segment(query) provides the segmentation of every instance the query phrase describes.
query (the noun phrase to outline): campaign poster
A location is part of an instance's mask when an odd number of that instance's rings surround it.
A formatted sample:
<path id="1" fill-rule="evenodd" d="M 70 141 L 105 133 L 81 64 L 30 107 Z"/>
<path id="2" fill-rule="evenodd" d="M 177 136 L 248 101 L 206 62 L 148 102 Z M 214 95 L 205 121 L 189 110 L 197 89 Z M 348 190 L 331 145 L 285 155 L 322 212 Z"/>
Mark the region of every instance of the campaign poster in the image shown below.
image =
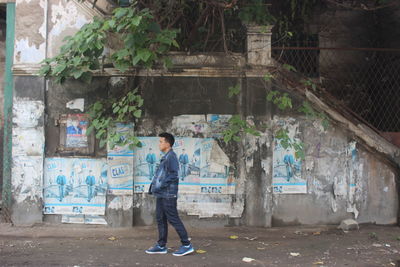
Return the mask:
<path id="1" fill-rule="evenodd" d="M 278 194 L 283 194 L 288 193 L 292 194 L 297 193 L 307 193 L 307 182 L 301 175 L 302 164 L 301 159 L 296 158 L 294 149 L 290 147 L 285 149 L 281 144 L 279 139 L 274 139 L 273 162 L 273 179 L 272 183 L 273 189 L 273 193 Z M 295 141 L 300 141 L 296 137 L 298 133 L 298 124 L 291 120 L 278 120 L 278 122 L 281 126 L 288 129 L 288 134 L 291 139 Z"/>
<path id="2" fill-rule="evenodd" d="M 235 184 L 234 179 L 234 173 L 231 167 L 230 161 L 228 157 L 219 146 L 215 140 L 211 138 L 204 138 L 201 143 L 201 149 L 200 147 L 201 154 L 200 163 L 201 161 L 200 170 L 200 193 L 205 194 L 230 194 L 234 193 L 234 188 Z"/>
<path id="3" fill-rule="evenodd" d="M 66 147 L 71 148 L 76 148 L 87 147 L 88 145 L 88 139 L 86 133 L 86 132 L 88 125 L 88 118 L 87 114 L 68 114 L 67 118 L 66 127 Z"/>
<path id="4" fill-rule="evenodd" d="M 49 214 L 104 215 L 105 210 L 107 183 L 107 177 L 108 167 L 105 159 L 66 158 L 45 158 L 44 181 L 44 213 Z"/>
<path id="5" fill-rule="evenodd" d="M 179 181 L 179 193 L 188 194 L 233 194 L 235 185 L 233 172 L 230 167 L 229 159 L 218 145 L 214 139 L 210 138 L 202 138 L 176 137 L 173 149 L 177 156 L 179 167 L 179 171 L 178 175 Z M 143 146 L 139 148 L 135 148 L 134 165 L 134 193 L 147 192 L 151 182 L 159 165 L 161 159 L 164 155 L 158 148 L 159 137 L 140 137 L 139 139 Z"/>
<path id="6" fill-rule="evenodd" d="M 133 163 L 134 151 L 129 148 L 129 144 L 122 146 L 114 146 L 112 149 L 108 143 L 107 157 L 107 161 L 109 168 L 108 193 L 115 195 L 133 195 Z M 115 130 L 122 135 L 121 138 L 125 138 L 128 136 L 133 135 L 133 124 L 123 124 L 119 123 L 115 125 Z"/>
<path id="7" fill-rule="evenodd" d="M 182 138 L 176 137 L 173 149 L 178 158 L 179 166 L 179 193 L 198 193 L 199 189 L 198 187 L 199 183 L 200 146 L 198 144 L 203 139 L 197 138 Z M 143 192 L 147 192 L 150 184 L 160 163 L 161 158 L 165 155 L 158 149 L 159 137 L 140 137 L 139 139 L 142 145 L 141 147 L 135 148 L 134 165 L 134 192 L 138 193 Z M 197 146 L 199 150 L 195 150 Z"/>

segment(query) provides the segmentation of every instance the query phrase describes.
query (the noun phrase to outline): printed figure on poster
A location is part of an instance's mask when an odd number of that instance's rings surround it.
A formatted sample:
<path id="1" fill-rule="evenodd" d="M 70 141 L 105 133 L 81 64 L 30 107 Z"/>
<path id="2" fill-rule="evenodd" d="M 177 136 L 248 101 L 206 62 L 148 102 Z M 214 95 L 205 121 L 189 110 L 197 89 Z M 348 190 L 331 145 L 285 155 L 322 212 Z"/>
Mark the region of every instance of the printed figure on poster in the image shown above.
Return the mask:
<path id="1" fill-rule="evenodd" d="M 108 193 L 115 195 L 132 195 L 134 190 L 133 185 L 133 162 L 134 152 L 130 147 L 129 149 L 129 144 L 122 146 L 115 146 L 112 148 L 108 145 L 107 161 L 109 168 L 109 181 L 108 179 L 109 186 Z M 126 138 L 129 135 L 133 135 L 133 124 L 125 124 L 119 123 L 115 125 L 115 131 L 120 134 L 122 139 Z"/>
<path id="2" fill-rule="evenodd" d="M 107 185 L 107 164 L 105 160 L 101 159 L 56 158 L 47 158 L 45 161 L 44 184 L 44 214 L 85 214 L 102 215 L 105 211 L 105 205 Z"/>
<path id="3" fill-rule="evenodd" d="M 179 193 L 198 194 L 233 194 L 235 186 L 233 170 L 231 171 L 229 159 L 218 145 L 214 139 L 210 138 L 204 138 L 176 137 L 175 143 L 173 148 L 178 157 L 180 167 L 179 174 L 180 181 L 179 184 Z M 155 153 L 155 151 L 159 151 L 158 146 L 159 137 L 139 137 L 142 147 L 135 148 L 134 167 L 134 193 L 147 192 L 149 186 L 151 182 L 150 176 L 153 176 L 163 155 L 161 152 Z"/>
<path id="4" fill-rule="evenodd" d="M 307 193 L 307 184 L 305 179 L 301 177 L 301 172 L 302 164 L 301 159 L 296 158 L 294 149 L 290 147 L 286 148 L 286 149 L 281 145 L 280 140 L 274 139 L 273 164 L 273 193 Z M 277 120 L 281 127 L 286 127 L 288 130 L 288 134 L 291 139 L 299 143 L 299 139 L 295 137 L 298 135 L 298 124 L 293 120 Z"/>
<path id="5" fill-rule="evenodd" d="M 88 142 L 86 134 L 86 132 L 88 124 L 88 118 L 86 114 L 69 114 L 67 118 L 66 137 L 66 147 L 73 148 L 86 147 L 88 146 Z"/>

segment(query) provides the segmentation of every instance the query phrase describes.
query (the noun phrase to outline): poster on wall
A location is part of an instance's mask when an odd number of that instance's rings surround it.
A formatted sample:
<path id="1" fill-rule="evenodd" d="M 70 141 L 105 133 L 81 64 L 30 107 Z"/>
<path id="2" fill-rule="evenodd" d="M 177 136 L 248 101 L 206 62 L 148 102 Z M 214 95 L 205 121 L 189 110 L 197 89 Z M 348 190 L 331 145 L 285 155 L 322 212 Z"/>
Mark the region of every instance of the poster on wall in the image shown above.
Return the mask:
<path id="1" fill-rule="evenodd" d="M 183 138 L 177 137 L 173 148 L 177 156 L 179 165 L 179 193 L 196 194 L 206 193 L 209 194 L 230 194 L 235 185 L 233 177 L 233 172 L 230 172 L 230 165 L 229 160 L 213 138 L 195 138 L 185 137 Z M 159 150 L 158 145 L 159 137 L 139 137 L 143 147 L 135 149 L 134 164 L 134 193 L 147 192 L 152 179 L 158 167 L 163 154 Z"/>
<path id="2" fill-rule="evenodd" d="M 86 132 L 88 125 L 88 118 L 86 114 L 68 114 L 67 120 L 66 123 L 66 147 L 70 148 L 74 148 L 87 147 L 88 145 L 88 141 L 87 137 Z"/>
<path id="3" fill-rule="evenodd" d="M 107 171 L 108 167 L 105 159 L 60 158 L 45 158 L 44 181 L 44 214 L 71 214 L 104 215 L 105 210 L 107 183 Z"/>
<path id="4" fill-rule="evenodd" d="M 120 146 L 115 146 L 112 148 L 108 144 L 107 155 L 107 161 L 109 168 L 109 174 L 108 185 L 109 183 L 108 193 L 115 195 L 133 195 L 133 161 L 134 151 L 128 147 L 130 145 Z M 132 135 L 134 130 L 133 124 L 122 124 L 118 123 L 120 124 L 116 124 L 116 131 L 123 136 L 120 137 L 125 139 L 127 135 Z"/>
<path id="5" fill-rule="evenodd" d="M 198 136 L 198 135 L 211 137 L 216 138 L 220 138 L 223 132 L 229 124 L 229 120 L 231 119 L 232 115 L 209 114 L 207 115 L 180 115 L 173 118 L 172 124 L 172 128 L 173 132 L 182 136 L 188 136 L 192 135 Z"/>
<path id="6" fill-rule="evenodd" d="M 207 138 L 202 140 L 201 144 L 200 171 L 200 193 L 204 193 L 208 194 L 212 193 L 221 194 L 233 194 L 232 190 L 234 190 L 235 183 L 234 182 L 234 174 L 230 166 L 230 162 L 227 156 L 219 146 L 215 140 L 211 138 Z"/>
<path id="7" fill-rule="evenodd" d="M 280 194 L 291 193 L 289 194 L 300 193 L 307 193 L 307 184 L 306 179 L 302 178 L 301 174 L 302 164 L 301 159 L 296 158 L 295 154 L 295 150 L 292 148 L 284 148 L 281 144 L 279 140 L 275 139 L 274 141 L 273 160 L 273 179 L 272 183 L 273 189 L 273 193 Z M 298 124 L 294 120 L 288 119 L 284 120 L 280 118 L 277 122 L 280 126 L 288 129 L 288 134 L 291 139 L 295 141 L 300 141 L 296 137 L 298 134 Z"/>

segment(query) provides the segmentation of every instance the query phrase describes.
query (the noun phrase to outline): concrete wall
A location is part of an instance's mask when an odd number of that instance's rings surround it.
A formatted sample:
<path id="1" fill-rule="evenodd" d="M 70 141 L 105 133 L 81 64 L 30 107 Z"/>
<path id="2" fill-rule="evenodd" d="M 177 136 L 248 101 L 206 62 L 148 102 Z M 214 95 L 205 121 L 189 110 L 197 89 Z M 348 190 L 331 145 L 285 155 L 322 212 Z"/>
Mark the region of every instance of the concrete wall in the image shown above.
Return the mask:
<path id="1" fill-rule="evenodd" d="M 335 224 L 346 218 L 355 218 L 359 221 L 383 224 L 397 223 L 398 199 L 395 181 L 399 174 L 384 160 L 368 150 L 343 124 L 332 124 L 328 130 L 322 129 L 320 122 L 305 118 L 294 109 L 284 112 L 267 102 L 265 96 L 272 86 L 261 79 L 270 58 L 268 48 L 264 60 L 257 61 L 250 52 L 246 61 L 256 65 L 246 75 L 260 78 L 247 78 L 232 65 L 223 69 L 213 66 L 202 68 L 192 62 L 192 70 L 163 76 L 150 76 L 140 78 L 96 77 L 90 86 L 74 81 L 68 81 L 62 86 L 31 74 L 43 58 L 55 55 L 65 35 L 73 33 L 94 15 L 76 1 L 17 1 L 17 18 L 30 17 L 26 21 L 17 19 L 14 61 L 15 78 L 13 121 L 13 159 L 12 190 L 13 198 L 12 219 L 15 224 L 30 224 L 43 221 L 42 209 L 43 163 L 46 158 L 57 157 L 106 158 L 106 151 L 98 148 L 95 142 L 91 151 L 60 151 L 61 138 L 60 115 L 87 112 L 87 107 L 98 98 L 106 98 L 113 94 L 141 85 L 141 94 L 145 101 L 143 118 L 135 127 L 136 134 L 143 137 L 154 136 L 163 131 L 169 131 L 177 136 L 191 138 L 215 138 L 218 153 L 228 158 L 234 170 L 235 187 L 233 192 L 217 194 L 181 193 L 178 207 L 188 223 L 196 225 L 244 225 L 268 227 L 282 225 L 305 224 Z M 288 193 L 276 193 L 274 181 L 277 142 L 272 136 L 279 126 L 286 122 L 294 127 L 295 137 L 306 144 L 306 157 L 298 171 L 299 179 L 304 180 L 300 191 Z M 149 225 L 154 223 L 155 200 L 145 193 L 134 192 L 124 195 L 107 194 L 105 216 L 107 223 L 111 226 Z M 176 123 L 182 115 L 206 115 L 210 114 L 225 115 L 240 114 L 263 133 L 258 137 L 244 134 L 239 142 L 226 144 L 221 139 L 222 128 L 201 132 L 194 131 L 185 124 Z M 83 111 L 67 108 L 67 103 L 80 98 L 84 99 Z M 228 99 L 228 86 L 242 85 L 240 95 Z M 61 222 L 61 215 L 46 215 L 44 221 Z M 296 107 L 302 102 L 304 97 L 291 92 Z M 257 43 L 257 37 L 267 43 L 269 39 L 252 33 L 253 42 Z M 34 11 L 33 16 L 26 10 Z"/>
<path id="2" fill-rule="evenodd" d="M 259 127 L 262 132 L 260 138 L 248 135 L 240 142 L 227 144 L 217 138 L 218 144 L 235 167 L 237 174 L 237 184 L 234 195 L 204 195 L 182 194 L 179 208 L 188 224 L 199 226 L 212 225 L 244 225 L 268 227 L 275 226 L 305 224 L 336 224 L 346 218 L 354 218 L 363 223 L 393 224 L 397 223 L 398 201 L 396 183 L 397 171 L 379 157 L 375 155 L 358 143 L 342 125 L 333 123 L 328 130 L 324 130 L 319 121 L 307 119 L 295 111 L 282 112 L 265 100 L 265 93 L 271 88 L 259 78 L 238 79 L 234 78 L 166 77 L 153 77 L 136 80 L 122 78 L 98 77 L 90 87 L 75 81 L 61 85 L 49 82 L 44 102 L 46 103 L 46 157 L 105 157 L 105 151 L 96 148 L 94 154 L 86 155 L 77 153 L 67 154 L 58 152 L 60 129 L 54 122 L 62 114 L 76 113 L 81 111 L 67 109 L 66 103 L 77 98 L 85 98 L 85 108 L 96 100 L 93 95 L 99 98 L 104 97 L 127 86 L 134 88 L 139 83 L 143 84 L 142 95 L 145 101 L 145 110 L 144 117 L 135 128 L 138 136 L 154 136 L 163 131 L 169 131 L 180 137 L 207 138 L 221 132 L 196 133 L 187 129 L 185 125 L 176 125 L 175 120 L 182 115 L 227 114 L 242 114 L 247 117 L 248 121 L 258 126 L 268 125 L 267 129 Z M 298 124 L 300 140 L 306 144 L 306 157 L 302 164 L 301 175 L 307 182 L 306 194 L 277 194 L 273 192 L 273 168 L 274 146 L 273 132 L 278 121 L 282 119 L 291 119 Z M 153 197 L 143 193 L 135 193 L 130 196 L 107 195 L 105 219 L 110 226 L 150 225 L 154 223 L 155 206 Z M 239 83 L 243 84 L 241 95 L 231 99 L 227 98 L 228 87 Z M 213 212 L 213 203 L 226 202 L 231 208 L 223 213 Z M 33 84 L 34 78 L 17 78 L 17 88 L 27 88 Z M 45 221 L 60 222 L 62 216 L 46 214 Z M 304 99 L 298 95 L 292 94 L 296 106 Z M 30 92 L 29 99 L 38 99 L 43 96 Z M 30 201 L 37 209 L 38 217 L 40 204 Z M 202 206 L 207 206 L 210 212 L 205 213 Z M 193 201 L 204 204 L 193 206 Z M 36 126 L 32 130 L 38 131 Z"/>

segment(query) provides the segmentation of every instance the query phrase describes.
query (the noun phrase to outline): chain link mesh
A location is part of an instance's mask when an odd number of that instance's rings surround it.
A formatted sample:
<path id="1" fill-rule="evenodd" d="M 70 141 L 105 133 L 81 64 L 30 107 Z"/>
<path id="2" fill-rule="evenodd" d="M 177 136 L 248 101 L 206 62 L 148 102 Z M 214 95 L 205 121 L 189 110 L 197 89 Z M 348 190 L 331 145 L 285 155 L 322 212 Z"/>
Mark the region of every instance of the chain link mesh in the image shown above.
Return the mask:
<path id="1" fill-rule="evenodd" d="M 297 71 L 303 75 L 317 81 L 320 87 L 324 89 L 352 111 L 360 116 L 377 129 L 383 132 L 400 132 L 400 50 L 392 49 L 380 49 L 354 48 L 350 49 L 336 48 L 301 47 L 278 47 L 272 47 L 272 57 L 279 62 L 289 64 L 296 68 Z"/>

